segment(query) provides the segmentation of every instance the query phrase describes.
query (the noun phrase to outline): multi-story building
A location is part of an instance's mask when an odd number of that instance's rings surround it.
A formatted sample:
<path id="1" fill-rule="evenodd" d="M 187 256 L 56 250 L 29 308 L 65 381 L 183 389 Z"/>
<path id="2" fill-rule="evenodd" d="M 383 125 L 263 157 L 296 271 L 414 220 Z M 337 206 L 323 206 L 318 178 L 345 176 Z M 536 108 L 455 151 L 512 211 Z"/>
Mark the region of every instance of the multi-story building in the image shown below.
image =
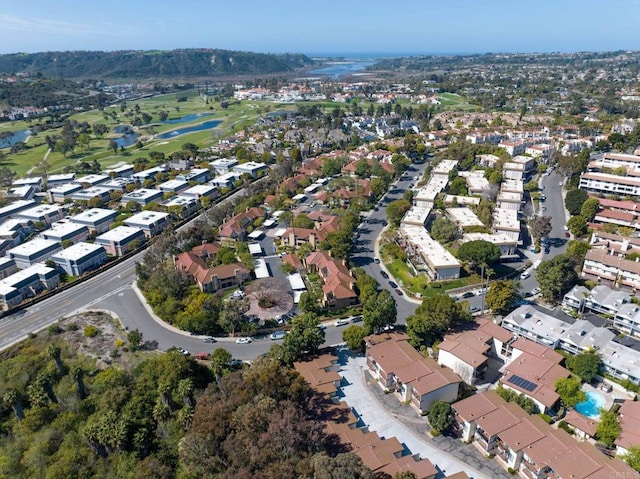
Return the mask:
<path id="1" fill-rule="evenodd" d="M 51 260 L 59 267 L 65 271 L 70 276 L 80 276 L 84 273 L 97 268 L 107 262 L 107 255 L 105 250 L 101 245 L 81 242 L 73 245 L 63 250 L 58 252 L 51 256 Z"/>
<path id="2" fill-rule="evenodd" d="M 408 336 L 398 333 L 369 336 L 365 338 L 367 366 L 373 378 L 384 391 L 393 391 L 399 395 L 402 402 L 408 402 L 420 412 L 427 412 L 435 400 L 450 402 L 456 401 L 461 380 L 457 375 L 448 368 L 439 366 L 434 359 L 421 355 L 408 341 Z"/>
<path id="3" fill-rule="evenodd" d="M 613 195 L 630 196 L 640 196 L 640 178 L 626 176 L 622 176 L 606 173 L 596 173 L 588 172 L 582 174 L 580 178 L 579 188 L 594 193 Z"/>
<path id="4" fill-rule="evenodd" d="M 268 172 L 269 167 L 264 163 L 250 161 L 245 163 L 241 163 L 234 166 L 232 171 L 238 175 L 247 174 L 254 178 L 264 175 Z"/>
<path id="5" fill-rule="evenodd" d="M 234 158 L 221 158 L 212 161 L 208 164 L 213 167 L 216 174 L 219 175 L 224 175 L 230 173 L 235 166 L 238 165 L 238 160 Z"/>
<path id="6" fill-rule="evenodd" d="M 21 303 L 26 298 L 34 296 L 45 290 L 52 290 L 58 287 L 60 283 L 59 273 L 53 268 L 48 267 L 41 263 L 37 263 L 29 267 L 0 280 L 0 306 L 6 310 Z"/>
<path id="7" fill-rule="evenodd" d="M 172 193 L 179 194 L 190 187 L 189 183 L 187 181 L 176 179 L 172 179 L 174 180 L 169 180 L 157 186 L 158 189 L 165 193 Z"/>
<path id="8" fill-rule="evenodd" d="M 96 237 L 95 243 L 104 247 L 107 253 L 112 256 L 122 256 L 126 254 L 141 245 L 146 240 L 145 233 L 140 229 L 127 226 L 119 226 Z"/>
<path id="9" fill-rule="evenodd" d="M 101 186 L 94 186 L 74 192 L 71 196 L 72 201 L 86 202 L 87 203 L 93 200 L 98 200 L 102 203 L 107 203 L 110 201 L 112 189 L 99 185 Z"/>
<path id="10" fill-rule="evenodd" d="M 22 211 L 30 209 L 36 206 L 36 202 L 33 200 L 19 200 L 1 208 L 0 209 L 0 221 L 3 221 L 11 217 L 15 217 L 15 215 Z"/>
<path id="11" fill-rule="evenodd" d="M 54 186 L 49 187 L 47 194 L 48 196 L 48 200 L 52 203 L 63 203 L 68 200 L 72 200 L 72 195 L 82 190 L 82 186 L 78 184 L 74 183 L 63 183 L 61 184 L 57 184 Z"/>
<path id="12" fill-rule="evenodd" d="M 64 241 L 71 241 L 72 243 L 76 243 L 87 240 L 90 234 L 88 227 L 65 219 L 52 224 L 51 228 L 44 231 L 40 234 L 42 238 L 60 243 Z"/>
<path id="13" fill-rule="evenodd" d="M 562 429 L 552 427 L 536 415 L 529 415 L 515 403 L 508 403 L 494 391 L 486 391 L 474 395 L 453 404 L 455 427 L 463 442 L 472 443 L 486 456 L 494 456 L 501 466 L 508 470 L 517 472 L 520 477 L 528 479 L 586 479 L 610 477 L 637 477 L 637 473 L 621 460 L 612 458 L 602 453 L 590 442 L 579 442 Z"/>
<path id="14" fill-rule="evenodd" d="M 88 188 L 97 186 L 108 181 L 109 181 L 110 177 L 105 174 L 90 174 L 76 179 L 72 181 L 80 185 L 84 188 Z"/>
<path id="15" fill-rule="evenodd" d="M 448 251 L 429 235 L 425 228 L 419 226 L 407 225 L 402 225 L 399 230 L 401 237 L 403 246 L 407 252 L 415 268 L 420 271 L 425 271 L 430 278 L 435 281 L 454 279 L 459 278 L 461 265 L 459 261 Z"/>
<path id="16" fill-rule="evenodd" d="M 52 255 L 62 249 L 61 245 L 57 242 L 40 238 L 35 238 L 35 239 L 19 245 L 7 251 L 7 256 L 15 261 L 19 269 L 24 269 L 46 260 Z"/>
<path id="17" fill-rule="evenodd" d="M 153 202 L 160 202 L 163 196 L 163 192 L 159 190 L 153 189 L 141 188 L 133 191 L 129 193 L 124 194 L 121 200 L 121 204 L 124 205 L 132 201 L 137 203 L 141 205 L 141 206 L 145 206 Z"/>
<path id="18" fill-rule="evenodd" d="M 205 168 L 193 168 L 186 173 L 182 174 L 176 176 L 176 179 L 188 182 L 192 184 L 193 182 L 201 184 L 209 181 L 211 173 L 209 169 Z"/>
<path id="19" fill-rule="evenodd" d="M 171 216 L 169 213 L 150 211 L 146 211 L 135 214 L 122 222 L 126 225 L 133 228 L 137 228 L 142 230 L 147 238 L 150 238 L 162 232 L 167 226 L 171 224 Z"/>
<path id="20" fill-rule="evenodd" d="M 79 214 L 69 217 L 69 220 L 75 223 L 86 226 L 91 232 L 99 234 L 103 233 L 109 230 L 109 226 L 113 223 L 118 215 L 117 211 L 101 208 L 91 208 Z"/>

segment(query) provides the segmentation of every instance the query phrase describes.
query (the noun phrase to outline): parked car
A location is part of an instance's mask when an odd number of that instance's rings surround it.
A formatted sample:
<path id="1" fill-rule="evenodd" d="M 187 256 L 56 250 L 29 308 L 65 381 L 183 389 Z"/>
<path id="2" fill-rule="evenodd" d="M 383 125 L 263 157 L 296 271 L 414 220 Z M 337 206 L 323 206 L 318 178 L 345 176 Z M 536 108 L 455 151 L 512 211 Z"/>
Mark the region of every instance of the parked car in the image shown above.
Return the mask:
<path id="1" fill-rule="evenodd" d="M 189 350 L 188 352 L 186 349 L 182 348 L 179 349 L 180 353 L 181 353 L 185 356 L 190 356 Z"/>
<path id="2" fill-rule="evenodd" d="M 538 287 L 531 289 L 531 295 L 533 296 L 539 294 L 541 291 L 542 290 Z"/>
<path id="3" fill-rule="evenodd" d="M 208 360 L 210 356 L 209 353 L 205 352 L 198 352 L 195 354 L 195 358 L 199 360 Z"/>
<path id="4" fill-rule="evenodd" d="M 570 238 L 570 232 L 566 231 L 565 230 L 564 235 L 566 238 Z"/>
<path id="5" fill-rule="evenodd" d="M 352 323 L 361 322 L 362 320 L 362 315 L 352 316 L 351 321 Z"/>
<path id="6" fill-rule="evenodd" d="M 398 288 L 397 282 L 396 284 L 394 281 L 389 281 L 389 285 L 393 288 Z"/>
<path id="7" fill-rule="evenodd" d="M 461 298 L 470 298 L 475 296 L 473 292 L 469 291 L 464 293 L 461 295 Z"/>
<path id="8" fill-rule="evenodd" d="M 340 318 L 335 322 L 335 326 L 337 327 L 346 325 L 350 323 L 350 320 L 346 318 Z"/>
<path id="9" fill-rule="evenodd" d="M 389 277 L 389 276 L 385 271 L 381 271 L 380 273 L 383 278 L 388 279 Z"/>
<path id="10" fill-rule="evenodd" d="M 204 344 L 205 343 L 215 343 L 216 341 L 216 339 L 212 337 L 207 337 L 203 339 Z"/>
<path id="11" fill-rule="evenodd" d="M 396 294 L 400 296 L 403 296 L 403 293 L 401 289 L 397 288 L 398 289 L 395 289 Z"/>
<path id="12" fill-rule="evenodd" d="M 249 337 L 241 337 L 236 340 L 237 345 L 238 344 L 248 344 L 252 342 L 252 339 Z"/>
<path id="13" fill-rule="evenodd" d="M 377 264 L 380 264 L 380 259 L 378 258 L 374 258 L 374 262 Z"/>
<path id="14" fill-rule="evenodd" d="M 272 340 L 277 340 L 284 339 L 284 338 L 286 335 L 286 331 L 282 330 L 278 330 L 280 331 L 275 331 L 271 333 L 270 338 Z"/>

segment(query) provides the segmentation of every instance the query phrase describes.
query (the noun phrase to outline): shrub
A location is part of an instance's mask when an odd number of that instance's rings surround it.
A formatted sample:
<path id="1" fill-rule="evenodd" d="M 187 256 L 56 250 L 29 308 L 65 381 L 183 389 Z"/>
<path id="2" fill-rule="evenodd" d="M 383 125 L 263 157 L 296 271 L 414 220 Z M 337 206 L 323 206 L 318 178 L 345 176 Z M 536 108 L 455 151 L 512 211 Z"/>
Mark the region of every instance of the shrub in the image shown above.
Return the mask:
<path id="1" fill-rule="evenodd" d="M 91 338 L 97 336 L 99 332 L 98 328 L 92 325 L 88 325 L 90 326 L 85 327 L 83 331 L 84 336 L 87 337 Z"/>
<path id="2" fill-rule="evenodd" d="M 124 345 L 124 341 L 121 339 L 116 339 L 114 343 L 115 347 L 117 347 L 118 348 L 123 346 Z"/>
<path id="3" fill-rule="evenodd" d="M 539 415 L 547 424 L 551 424 L 553 422 L 552 418 L 548 415 L 543 413 L 540 413 Z"/>
<path id="4" fill-rule="evenodd" d="M 51 324 L 47 329 L 48 336 L 54 336 L 63 332 L 63 329 L 57 324 Z"/>

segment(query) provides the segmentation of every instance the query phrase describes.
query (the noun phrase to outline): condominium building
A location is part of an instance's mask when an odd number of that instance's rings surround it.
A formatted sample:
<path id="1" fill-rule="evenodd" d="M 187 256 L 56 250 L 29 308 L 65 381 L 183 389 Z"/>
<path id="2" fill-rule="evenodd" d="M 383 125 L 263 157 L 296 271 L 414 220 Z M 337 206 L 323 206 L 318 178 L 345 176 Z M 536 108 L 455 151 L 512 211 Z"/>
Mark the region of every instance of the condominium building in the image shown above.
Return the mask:
<path id="1" fill-rule="evenodd" d="M 430 278 L 435 281 L 455 279 L 459 278 L 461 265 L 459 261 L 447 250 L 431 237 L 424 227 L 409 225 L 404 225 L 400 227 L 399 231 L 403 245 L 416 269 L 425 271 Z"/>

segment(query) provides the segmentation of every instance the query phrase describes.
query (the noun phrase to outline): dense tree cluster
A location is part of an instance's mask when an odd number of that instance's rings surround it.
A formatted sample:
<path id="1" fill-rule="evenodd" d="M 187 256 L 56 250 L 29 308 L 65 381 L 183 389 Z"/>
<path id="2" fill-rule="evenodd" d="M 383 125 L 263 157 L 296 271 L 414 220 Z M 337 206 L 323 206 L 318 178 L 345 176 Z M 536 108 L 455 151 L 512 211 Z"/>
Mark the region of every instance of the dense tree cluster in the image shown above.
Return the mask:
<path id="1" fill-rule="evenodd" d="M 536 276 L 544 299 L 550 302 L 557 302 L 574 285 L 577 278 L 576 268 L 576 263 L 572 257 L 566 254 L 561 254 L 541 263 L 536 270 Z"/>
<path id="2" fill-rule="evenodd" d="M 128 369 L 115 365 L 99 368 L 94 358 L 76 355 L 58 335 L 61 329 L 49 329 L 54 336 L 27 340 L 8 353 L 3 353 L 0 365 L 0 393 L 3 405 L 0 415 L 0 476 L 16 478 L 106 477 L 110 478 L 171 477 L 178 464 L 177 445 L 190 423 L 197 394 L 211 381 L 211 372 L 175 350 L 159 356 L 150 356 Z"/>
<path id="3" fill-rule="evenodd" d="M 451 297 L 447 295 L 439 295 L 424 299 L 421 305 L 416 309 L 415 313 L 407 318 L 407 333 L 413 346 L 418 347 L 425 345 L 430 346 L 435 341 L 442 338 L 443 334 L 449 329 L 463 324 L 472 320 L 471 315 L 458 303 Z"/>

